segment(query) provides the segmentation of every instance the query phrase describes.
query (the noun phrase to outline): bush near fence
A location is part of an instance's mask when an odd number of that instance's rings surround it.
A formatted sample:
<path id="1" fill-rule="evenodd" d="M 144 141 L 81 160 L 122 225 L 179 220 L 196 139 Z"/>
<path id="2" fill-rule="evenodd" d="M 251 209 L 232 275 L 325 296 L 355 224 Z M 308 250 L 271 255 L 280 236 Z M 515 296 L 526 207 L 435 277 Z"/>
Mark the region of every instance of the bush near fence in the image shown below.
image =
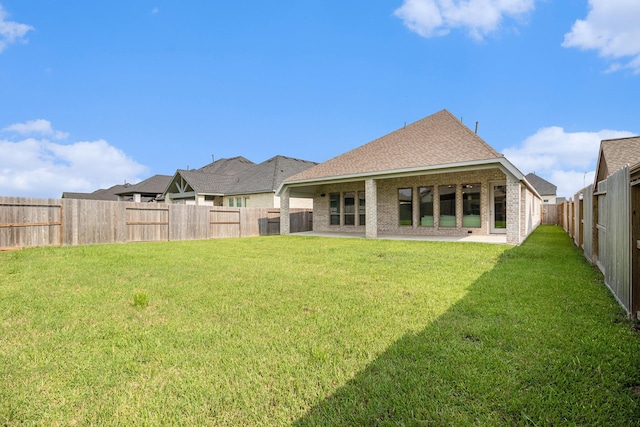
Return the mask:
<path id="1" fill-rule="evenodd" d="M 231 208 L 227 207 L 103 201 L 72 199 L 43 199 L 0 197 L 0 249 L 39 246 L 51 246 L 100 244 L 148 241 L 191 240 L 275 235 L 280 233 L 280 210 L 272 208 Z M 290 226 L 292 232 L 310 231 L 312 227 L 312 211 L 308 209 L 290 209 Z"/>

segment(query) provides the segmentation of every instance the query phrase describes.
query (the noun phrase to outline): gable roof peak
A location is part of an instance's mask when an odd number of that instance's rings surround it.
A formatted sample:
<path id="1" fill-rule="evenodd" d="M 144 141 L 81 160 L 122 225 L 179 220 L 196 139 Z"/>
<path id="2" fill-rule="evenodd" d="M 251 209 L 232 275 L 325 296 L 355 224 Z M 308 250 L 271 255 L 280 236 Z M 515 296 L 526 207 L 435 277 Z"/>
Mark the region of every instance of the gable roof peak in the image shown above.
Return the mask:
<path id="1" fill-rule="evenodd" d="M 381 173 L 410 168 L 443 166 L 475 161 L 502 158 L 500 154 L 447 110 L 443 110 L 419 120 L 316 166 L 291 177 L 286 181 L 313 179 L 349 175 L 360 175 L 372 173 Z"/>

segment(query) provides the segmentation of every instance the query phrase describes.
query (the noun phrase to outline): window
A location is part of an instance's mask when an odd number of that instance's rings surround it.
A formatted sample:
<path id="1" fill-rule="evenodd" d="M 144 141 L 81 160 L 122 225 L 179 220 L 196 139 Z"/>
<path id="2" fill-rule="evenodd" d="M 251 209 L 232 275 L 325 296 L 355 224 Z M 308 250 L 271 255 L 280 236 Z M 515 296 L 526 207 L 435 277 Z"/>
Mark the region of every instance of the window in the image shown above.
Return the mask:
<path id="1" fill-rule="evenodd" d="M 456 185 L 445 185 L 443 186 L 439 186 L 440 214 L 439 226 L 443 227 L 456 227 Z"/>
<path id="2" fill-rule="evenodd" d="M 242 207 L 242 198 L 238 197 L 236 199 L 236 206 L 238 207 Z"/>
<path id="3" fill-rule="evenodd" d="M 344 225 L 355 225 L 355 192 L 344 192 Z"/>
<path id="4" fill-rule="evenodd" d="M 229 198 L 228 201 L 228 206 L 230 207 L 234 207 L 234 198 Z"/>
<path id="5" fill-rule="evenodd" d="M 420 200 L 420 226 L 434 226 L 433 205 L 434 187 L 419 187 L 418 191 Z"/>
<path id="6" fill-rule="evenodd" d="M 409 226 L 413 224 L 412 210 L 412 188 L 402 188 L 398 190 L 399 212 L 399 225 L 404 226 Z"/>
<path id="7" fill-rule="evenodd" d="M 340 225 L 340 193 L 330 193 L 329 197 L 330 201 L 330 225 Z"/>
<path id="8" fill-rule="evenodd" d="M 480 214 L 481 208 L 481 187 L 479 183 L 472 184 L 462 184 L 463 202 L 463 218 L 462 227 L 481 227 L 481 218 Z"/>
<path id="9" fill-rule="evenodd" d="M 249 197 L 245 197 L 244 200 L 244 205 L 245 207 L 249 207 Z"/>
<path id="10" fill-rule="evenodd" d="M 361 191 L 358 192 L 359 204 L 359 225 L 366 225 L 366 207 L 365 192 Z"/>

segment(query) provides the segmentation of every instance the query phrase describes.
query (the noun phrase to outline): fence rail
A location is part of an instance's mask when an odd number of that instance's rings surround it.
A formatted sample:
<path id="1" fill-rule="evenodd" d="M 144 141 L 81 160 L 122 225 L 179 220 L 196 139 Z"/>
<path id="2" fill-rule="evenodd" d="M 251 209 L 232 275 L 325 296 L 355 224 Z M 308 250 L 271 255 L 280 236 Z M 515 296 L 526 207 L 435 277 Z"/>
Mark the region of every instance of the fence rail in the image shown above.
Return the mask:
<path id="1" fill-rule="evenodd" d="M 0 249 L 5 249 L 36 246 L 57 246 L 118 243 L 146 241 L 193 240 L 274 235 L 280 233 L 280 210 L 272 208 L 238 208 L 186 205 L 178 205 L 69 199 L 43 199 L 0 197 Z M 308 231 L 312 230 L 312 211 L 308 209 L 290 209 L 290 223 L 292 232 Z"/>

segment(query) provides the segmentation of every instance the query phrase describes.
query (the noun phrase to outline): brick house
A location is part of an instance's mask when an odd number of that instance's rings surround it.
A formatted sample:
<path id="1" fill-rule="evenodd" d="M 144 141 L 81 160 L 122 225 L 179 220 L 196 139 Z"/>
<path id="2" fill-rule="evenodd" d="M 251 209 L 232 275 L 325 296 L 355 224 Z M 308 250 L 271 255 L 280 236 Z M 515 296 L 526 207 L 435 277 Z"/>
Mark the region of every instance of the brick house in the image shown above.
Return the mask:
<path id="1" fill-rule="evenodd" d="M 259 164 L 253 162 L 241 156 L 230 158 L 219 159 L 201 168 L 193 170 L 179 170 L 171 177 L 162 195 L 165 203 L 217 206 L 280 208 L 280 199 L 275 193 L 282 181 L 289 177 L 316 165 L 318 163 L 277 155 Z M 293 197 L 290 201 L 290 208 L 312 208 L 312 201 L 307 198 L 297 199 Z"/>
<path id="2" fill-rule="evenodd" d="M 370 239 L 386 234 L 430 236 L 505 234 L 507 244 L 518 245 L 540 224 L 541 200 L 540 195 L 517 168 L 446 110 L 434 114 L 284 180 L 277 193 L 281 198 L 282 218 L 286 218 L 290 198 L 313 198 L 314 215 L 313 230 L 321 232 L 345 232 L 362 233 Z M 281 226 L 281 234 L 288 234 L 290 229 L 284 220 Z"/>

